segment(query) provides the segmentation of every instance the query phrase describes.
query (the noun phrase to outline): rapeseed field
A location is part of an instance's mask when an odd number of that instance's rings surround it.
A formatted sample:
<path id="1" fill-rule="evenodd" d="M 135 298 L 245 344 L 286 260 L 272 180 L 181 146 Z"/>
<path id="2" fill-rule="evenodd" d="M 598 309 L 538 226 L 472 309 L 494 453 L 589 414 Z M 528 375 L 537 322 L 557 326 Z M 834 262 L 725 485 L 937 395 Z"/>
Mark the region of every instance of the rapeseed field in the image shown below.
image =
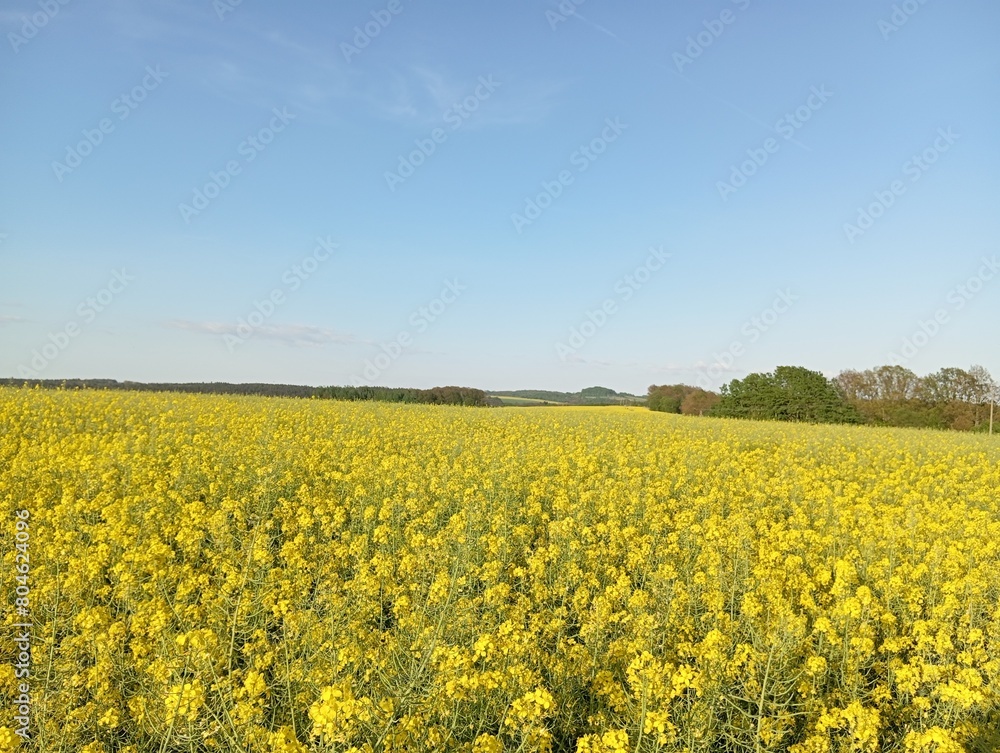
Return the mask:
<path id="1" fill-rule="evenodd" d="M 0 503 L 6 532 L 0 577 L 4 599 L 3 656 L 19 656 L 18 625 L 30 624 L 30 676 L 8 660 L 0 668 L 0 750 L 130 753 L 181 751 L 468 751 L 899 753 L 991 753 L 1000 749 L 1000 444 L 986 436 L 690 418 L 631 408 L 480 409 L 168 394 L 0 389 Z M 24 686 L 30 689 L 30 749 L 15 720 Z"/>

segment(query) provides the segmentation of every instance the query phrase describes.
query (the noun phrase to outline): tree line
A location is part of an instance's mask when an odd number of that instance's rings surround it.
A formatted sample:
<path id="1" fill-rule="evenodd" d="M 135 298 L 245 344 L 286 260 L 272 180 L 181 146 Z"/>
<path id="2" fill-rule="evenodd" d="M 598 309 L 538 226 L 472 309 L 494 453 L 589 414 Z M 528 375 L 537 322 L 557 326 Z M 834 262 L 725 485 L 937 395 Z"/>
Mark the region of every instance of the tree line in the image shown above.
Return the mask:
<path id="1" fill-rule="evenodd" d="M 352 401 L 372 400 L 385 402 L 475 406 L 484 406 L 491 405 L 485 391 L 473 388 L 452 386 L 436 387 L 428 389 L 406 388 L 394 388 L 370 386 L 331 386 L 317 389 L 315 396 L 319 398 Z"/>
<path id="2" fill-rule="evenodd" d="M 267 396 L 308 398 L 314 395 L 316 388 L 308 386 L 298 385 L 256 383 L 242 383 L 238 384 L 221 382 L 203 383 L 146 383 L 108 379 L 28 379 L 7 378 L 0 380 L 0 386 L 53 389 L 79 390 L 83 389 L 170 392 Z"/>
<path id="3" fill-rule="evenodd" d="M 769 420 L 799 421 L 815 423 L 845 423 L 981 431 L 989 426 L 992 404 L 1000 399 L 1000 388 L 984 366 L 974 366 L 967 370 L 949 367 L 922 377 L 899 364 L 860 371 L 847 369 L 831 380 L 818 372 L 795 366 L 779 366 L 772 372 L 751 374 L 744 378 L 732 380 L 717 393 L 686 385 L 651 385 L 646 402 L 651 410 L 682 414 Z"/>
<path id="4" fill-rule="evenodd" d="M 647 406 L 650 410 L 689 415 L 710 415 L 721 398 L 718 393 L 686 385 L 650 385 L 647 396 Z"/>
<path id="5" fill-rule="evenodd" d="M 363 386 L 359 387 L 344 386 L 316 387 L 297 385 L 254 383 L 240 384 L 218 382 L 210 383 L 146 383 L 99 379 L 29 380 L 8 378 L 0 380 L 0 386 L 76 390 L 80 389 L 117 390 L 221 394 L 349 400 L 368 400 L 403 403 L 416 403 L 450 405 L 485 406 L 491 405 L 484 391 L 474 388 L 449 386 L 427 389 L 374 387 Z"/>
<path id="6" fill-rule="evenodd" d="M 961 430 L 980 430 L 988 426 L 991 404 L 1000 398 L 997 383 L 983 366 L 973 366 L 967 370 L 949 367 L 922 377 L 901 365 L 889 365 L 863 371 L 846 370 L 833 380 L 848 402 L 855 407 L 866 423 L 899 426 L 942 428 Z"/>

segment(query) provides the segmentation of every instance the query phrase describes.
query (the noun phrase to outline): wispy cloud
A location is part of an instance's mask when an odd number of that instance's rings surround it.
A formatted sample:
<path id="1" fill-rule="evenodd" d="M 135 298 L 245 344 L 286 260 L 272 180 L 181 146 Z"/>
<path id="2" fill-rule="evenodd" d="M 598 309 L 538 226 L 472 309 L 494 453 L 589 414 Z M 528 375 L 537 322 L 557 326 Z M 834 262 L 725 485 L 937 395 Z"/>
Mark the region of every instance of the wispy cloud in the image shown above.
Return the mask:
<path id="1" fill-rule="evenodd" d="M 316 123 L 339 123 L 346 112 L 362 112 L 373 118 L 421 128 L 440 124 L 446 111 L 472 94 L 478 84 L 476 76 L 456 76 L 443 67 L 432 64 L 414 64 L 405 59 L 398 65 L 357 67 L 346 62 L 337 44 L 316 45 L 293 38 L 280 30 L 259 27 L 258 16 L 241 6 L 220 23 L 207 2 L 200 8 L 173 0 L 152 0 L 142 4 L 113 0 L 108 18 L 123 39 L 147 49 L 158 44 L 169 50 L 175 67 L 198 79 L 213 95 L 233 103 L 269 109 L 278 102 Z M 483 71 L 476 75 L 491 76 L 503 83 L 499 93 L 467 122 L 467 129 L 539 123 L 551 113 L 569 83 L 549 80 L 524 81 L 506 77 L 503 71 Z"/>
<path id="2" fill-rule="evenodd" d="M 479 76 L 490 78 L 499 85 L 498 91 L 463 124 L 466 130 L 476 130 L 492 127 L 540 123 L 545 120 L 558 105 L 561 94 L 569 88 L 569 82 L 547 79 L 527 80 L 507 77 L 503 72 L 484 71 L 477 75 L 455 76 L 445 71 L 422 66 L 411 66 L 403 71 L 392 73 L 391 80 L 370 84 L 363 96 L 367 106 L 374 115 L 403 124 L 424 127 L 440 125 L 448 112 L 473 95 L 480 83 Z"/>
<path id="3" fill-rule="evenodd" d="M 298 347 L 307 346 L 370 344 L 367 340 L 360 339 L 350 334 L 311 325 L 291 324 L 287 325 L 264 325 L 254 328 L 254 338 L 271 340 Z M 199 322 L 187 320 L 172 320 L 165 323 L 168 328 L 216 336 L 232 335 L 241 336 L 236 324 L 216 322 Z"/>
<path id="4" fill-rule="evenodd" d="M 622 38 L 605 27 L 590 20 L 585 17 L 577 11 L 572 15 L 590 26 L 618 41 L 627 44 Z"/>
<path id="5" fill-rule="evenodd" d="M 608 368 L 620 368 L 624 367 L 629 368 L 639 366 L 638 362 L 617 362 L 605 359 L 587 358 L 575 353 L 566 356 L 565 362 L 579 365 L 598 366 Z"/>
<path id="6" fill-rule="evenodd" d="M 683 375 L 693 376 L 703 373 L 708 367 L 712 366 L 721 373 L 728 374 L 744 374 L 743 370 L 730 367 L 725 368 L 717 364 L 699 360 L 693 363 L 680 363 L 644 362 L 636 360 L 620 361 L 585 357 L 578 354 L 571 354 L 566 357 L 565 362 L 578 365 L 597 366 L 605 368 L 626 369 L 634 369 L 656 374 Z"/>
<path id="7" fill-rule="evenodd" d="M 729 373 L 733 374 L 744 373 L 743 370 L 730 367 L 723 367 L 720 365 L 709 362 L 699 360 L 692 364 L 668 364 L 654 365 L 652 370 L 662 373 L 702 373 L 709 367 L 714 365 L 717 370 L 723 373 Z"/>
<path id="8" fill-rule="evenodd" d="M 26 321 L 22 318 L 17 316 L 5 315 L 0 315 L 0 326 L 3 326 L 15 323 L 20 323 Z"/>

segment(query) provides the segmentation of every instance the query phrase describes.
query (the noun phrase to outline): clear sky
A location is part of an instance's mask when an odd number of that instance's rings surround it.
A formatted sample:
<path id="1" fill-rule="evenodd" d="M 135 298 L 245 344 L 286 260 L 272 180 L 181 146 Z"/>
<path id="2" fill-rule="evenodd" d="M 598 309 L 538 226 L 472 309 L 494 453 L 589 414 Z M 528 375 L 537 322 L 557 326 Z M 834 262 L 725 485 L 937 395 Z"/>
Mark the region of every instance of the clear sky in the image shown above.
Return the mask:
<path id="1" fill-rule="evenodd" d="M 1000 378 L 1000 45 L 1000 6 L 993 0 L 846 0 L 834 3 L 746 0 L 682 2 L 382 0 L 345 3 L 250 0 L 12 0 L 0 9 L 0 154 L 0 375 L 157 381 L 215 381 L 578 389 L 595 383 L 637 393 L 653 383 L 720 383 L 785 363 L 835 373 L 897 361 L 921 373 L 980 362 Z"/>

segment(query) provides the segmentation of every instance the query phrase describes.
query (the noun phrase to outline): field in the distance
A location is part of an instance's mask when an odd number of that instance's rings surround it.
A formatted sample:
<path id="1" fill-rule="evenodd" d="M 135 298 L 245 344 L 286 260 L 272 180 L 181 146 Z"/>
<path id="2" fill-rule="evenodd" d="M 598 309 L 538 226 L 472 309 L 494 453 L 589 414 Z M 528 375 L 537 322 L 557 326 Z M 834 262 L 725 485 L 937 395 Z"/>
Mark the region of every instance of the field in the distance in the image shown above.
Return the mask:
<path id="1" fill-rule="evenodd" d="M 622 408 L 522 411 L 214 396 L 0 389 L 0 503 L 7 532 L 0 577 L 4 599 L 3 656 L 15 656 L 15 511 L 27 510 L 30 555 L 31 727 L 34 750 L 139 753 L 150 751 L 726 751 L 990 753 L 1000 749 L 1000 444 L 986 436 L 848 427 L 817 427 L 690 418 Z M 19 681 L 9 663 L 0 668 L 0 750 L 11 750 Z"/>
<path id="2" fill-rule="evenodd" d="M 500 395 L 498 396 L 491 395 L 488 397 L 493 397 L 501 402 L 505 405 L 514 406 L 558 405 L 564 405 L 564 403 L 534 398 L 525 398 L 521 397 Z"/>

